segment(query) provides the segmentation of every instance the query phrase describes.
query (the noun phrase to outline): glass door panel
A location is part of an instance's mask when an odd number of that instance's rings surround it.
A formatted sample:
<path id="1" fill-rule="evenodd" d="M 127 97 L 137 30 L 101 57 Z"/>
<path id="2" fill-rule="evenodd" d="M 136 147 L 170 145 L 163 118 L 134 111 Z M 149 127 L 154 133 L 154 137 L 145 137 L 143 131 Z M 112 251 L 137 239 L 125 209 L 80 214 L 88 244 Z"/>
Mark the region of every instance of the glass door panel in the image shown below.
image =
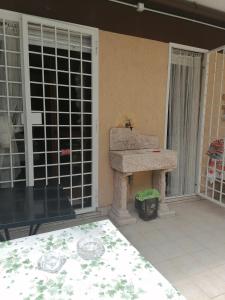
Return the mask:
<path id="1" fill-rule="evenodd" d="M 28 42 L 31 110 L 34 176 L 34 186 L 40 186 L 61 184 L 64 188 L 76 209 L 92 208 L 93 204 L 92 171 L 92 153 L 93 149 L 92 134 L 93 123 L 92 112 L 92 36 L 75 31 L 68 26 L 59 27 L 57 23 L 47 25 L 34 22 L 28 22 Z"/>
<path id="2" fill-rule="evenodd" d="M 95 47 L 97 40 L 97 30 L 89 28 L 15 13 L 1 11 L 0 22 L 0 188 L 9 187 L 20 185 L 41 186 L 62 184 L 74 207 L 80 212 L 92 211 L 96 208 L 97 166 L 96 151 L 97 147 L 96 134 L 96 117 L 97 109 L 95 104 L 97 83 L 93 78 L 96 73 L 97 52 Z M 96 177 L 92 174 L 94 169 Z"/>

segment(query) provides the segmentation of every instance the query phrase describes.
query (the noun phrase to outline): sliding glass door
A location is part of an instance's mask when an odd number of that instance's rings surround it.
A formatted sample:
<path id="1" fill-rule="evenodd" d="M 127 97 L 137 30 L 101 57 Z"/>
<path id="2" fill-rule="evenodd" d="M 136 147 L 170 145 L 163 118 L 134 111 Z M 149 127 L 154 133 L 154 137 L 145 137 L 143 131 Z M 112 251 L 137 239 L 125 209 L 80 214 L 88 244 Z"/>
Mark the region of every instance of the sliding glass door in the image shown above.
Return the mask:
<path id="1" fill-rule="evenodd" d="M 23 57 L 19 62 L 20 71 L 25 79 L 22 86 L 22 77 L 13 72 L 13 81 L 8 79 L 7 67 L 12 66 L 8 63 L 14 60 L 8 55 L 4 81 L 6 87 L 3 91 L 2 100 L 6 96 L 5 110 L 0 113 L 1 120 L 9 132 L 7 136 L 12 140 L 0 154 L 0 166 L 8 176 L 10 185 L 14 186 L 16 180 L 25 184 L 43 187 L 47 185 L 62 185 L 71 200 L 74 207 L 82 212 L 92 210 L 96 207 L 97 189 L 97 162 L 96 157 L 97 145 L 96 141 L 97 107 L 97 34 L 96 30 L 60 22 L 28 16 L 22 16 L 22 37 L 18 28 L 17 39 L 18 43 L 22 45 Z M 20 49 L 12 49 L 20 56 Z M 4 52 L 6 59 L 8 49 Z M 20 68 L 23 61 L 24 68 Z M 12 95 L 14 102 L 10 102 Z M 0 69 L 0 77 L 3 74 Z M 26 134 L 24 138 L 24 126 Z M 13 47 L 12 41 L 9 45 Z M 7 171 L 5 165 L 9 166 Z M 13 83 L 13 88 L 9 85 Z M 23 148 L 19 143 L 23 144 Z"/>
<path id="2" fill-rule="evenodd" d="M 170 80 L 169 92 L 168 111 L 167 145 L 167 148 L 177 151 L 178 162 L 177 169 L 167 175 L 167 195 L 172 197 L 177 196 L 192 195 L 197 192 L 198 174 L 198 159 L 200 132 L 201 95 L 202 73 L 202 66 L 203 54 L 187 50 L 172 48 L 171 55 Z"/>

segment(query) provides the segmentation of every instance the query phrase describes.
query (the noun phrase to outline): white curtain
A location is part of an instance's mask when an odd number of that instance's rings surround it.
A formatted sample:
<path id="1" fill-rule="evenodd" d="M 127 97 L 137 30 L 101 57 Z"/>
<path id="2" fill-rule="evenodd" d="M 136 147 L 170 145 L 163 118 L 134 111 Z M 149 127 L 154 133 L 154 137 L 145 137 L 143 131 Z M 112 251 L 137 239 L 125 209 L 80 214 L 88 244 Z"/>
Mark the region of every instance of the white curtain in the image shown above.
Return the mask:
<path id="1" fill-rule="evenodd" d="M 172 54 L 172 60 L 170 78 L 170 83 L 169 104 L 168 117 L 167 148 L 177 151 L 178 157 L 178 165 L 176 170 L 168 174 L 167 187 L 167 194 L 170 196 L 184 195 L 193 194 L 196 189 L 196 178 L 198 133 L 199 123 L 199 116 L 201 92 L 201 75 L 202 55 L 194 52 L 177 49 L 173 49 Z"/>

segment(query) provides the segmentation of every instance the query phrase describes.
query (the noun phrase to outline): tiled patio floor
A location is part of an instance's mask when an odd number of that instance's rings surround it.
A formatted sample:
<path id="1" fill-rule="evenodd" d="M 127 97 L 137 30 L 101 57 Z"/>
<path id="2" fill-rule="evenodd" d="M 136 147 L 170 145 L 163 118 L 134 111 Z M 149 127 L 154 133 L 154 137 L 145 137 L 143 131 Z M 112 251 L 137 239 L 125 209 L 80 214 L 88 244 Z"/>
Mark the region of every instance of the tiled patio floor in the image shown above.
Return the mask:
<path id="1" fill-rule="evenodd" d="M 205 200 L 200 200 L 169 204 L 170 208 L 176 211 L 176 216 L 147 222 L 139 220 L 135 225 L 128 225 L 120 227 L 120 230 L 141 253 L 185 296 L 187 300 L 204 300 L 208 299 L 221 300 L 225 300 L 225 209 Z"/>

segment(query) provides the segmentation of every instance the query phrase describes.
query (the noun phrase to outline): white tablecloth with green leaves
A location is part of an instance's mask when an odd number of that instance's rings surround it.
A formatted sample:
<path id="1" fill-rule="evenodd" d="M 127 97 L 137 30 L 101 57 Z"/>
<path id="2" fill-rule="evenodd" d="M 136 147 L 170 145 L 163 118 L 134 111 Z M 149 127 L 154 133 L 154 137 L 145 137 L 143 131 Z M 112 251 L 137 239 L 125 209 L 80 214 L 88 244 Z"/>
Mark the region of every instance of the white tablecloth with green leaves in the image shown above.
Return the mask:
<path id="1" fill-rule="evenodd" d="M 74 299 L 79 300 L 86 299 L 90 300 L 107 299 L 130 299 L 163 300 L 165 299 L 180 300 L 184 299 L 158 271 L 147 261 L 138 252 L 113 225 L 109 220 L 102 221 L 51 232 L 0 243 L 0 299 L 3 300 L 40 300 L 44 299 L 49 300 L 70 300 Z M 105 252 L 101 258 L 94 260 L 83 260 L 77 253 L 77 240 L 90 234 L 102 240 L 105 248 Z M 42 255 L 53 250 L 57 250 L 66 256 L 67 260 L 59 272 L 54 274 L 37 269 L 37 262 Z"/>

